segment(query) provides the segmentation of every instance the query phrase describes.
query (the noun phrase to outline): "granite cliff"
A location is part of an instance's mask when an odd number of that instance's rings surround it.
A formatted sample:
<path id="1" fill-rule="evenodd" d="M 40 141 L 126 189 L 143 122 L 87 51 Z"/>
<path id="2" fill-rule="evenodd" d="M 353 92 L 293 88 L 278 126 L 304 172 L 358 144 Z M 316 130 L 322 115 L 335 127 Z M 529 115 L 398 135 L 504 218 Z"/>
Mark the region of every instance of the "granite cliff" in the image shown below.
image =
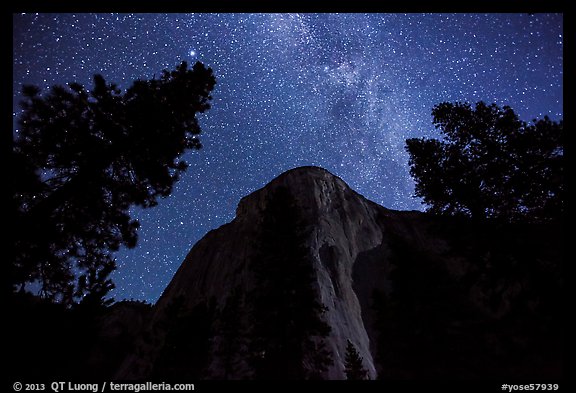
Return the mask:
<path id="1" fill-rule="evenodd" d="M 524 377 L 556 378 L 562 374 L 562 338 L 560 301 L 562 282 L 562 229 L 556 225 L 515 225 L 431 217 L 423 212 L 390 210 L 368 200 L 352 190 L 339 178 L 319 167 L 302 167 L 288 171 L 240 201 L 234 221 L 208 233 L 193 247 L 147 318 L 146 327 L 138 331 L 133 350 L 128 353 L 114 377 L 124 379 L 179 376 L 195 378 L 241 379 L 250 377 L 249 363 L 250 313 L 236 310 L 232 318 L 245 334 L 238 331 L 237 342 L 226 346 L 219 332 L 227 304 L 240 302 L 249 309 L 251 297 L 243 295 L 258 291 L 251 264 L 261 248 L 262 231 L 271 197 L 279 189 L 288 190 L 302 219 L 303 237 L 298 247 L 304 249 L 314 272 L 314 292 L 326 311 L 320 316 L 331 328 L 324 342 L 333 362 L 322 374 L 323 379 L 345 379 L 345 350 L 348 339 L 356 347 L 370 378 L 481 378 Z M 224 367 L 225 358 L 234 367 Z"/>

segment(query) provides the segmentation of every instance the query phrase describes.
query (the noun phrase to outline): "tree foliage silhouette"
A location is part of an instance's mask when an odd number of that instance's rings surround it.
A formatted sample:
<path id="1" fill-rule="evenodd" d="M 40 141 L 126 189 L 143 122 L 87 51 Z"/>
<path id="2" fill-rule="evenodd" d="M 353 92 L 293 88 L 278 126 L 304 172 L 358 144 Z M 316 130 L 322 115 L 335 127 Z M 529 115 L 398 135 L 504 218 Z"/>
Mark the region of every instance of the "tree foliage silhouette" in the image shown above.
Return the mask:
<path id="1" fill-rule="evenodd" d="M 240 379 L 248 375 L 248 370 L 246 370 L 247 340 L 247 329 L 245 315 L 246 308 L 245 301 L 245 295 L 240 286 L 236 286 L 228 297 L 225 304 L 216 316 L 215 325 L 215 345 L 214 356 L 217 360 L 216 371 L 212 376 L 213 378 L 226 380 L 235 379 Z"/>
<path id="2" fill-rule="evenodd" d="M 346 376 L 348 380 L 364 380 L 368 379 L 368 373 L 363 364 L 363 358 L 359 354 L 356 348 L 353 343 L 349 340 L 347 340 L 347 344 L 345 356 L 345 370 Z"/>
<path id="3" fill-rule="evenodd" d="M 322 318 L 325 308 L 318 300 L 319 296 L 314 280 L 314 268 L 306 250 L 305 243 L 308 232 L 297 206 L 295 199 L 286 187 L 278 187 L 268 198 L 262 226 L 261 249 L 252 262 L 252 268 L 255 278 L 255 288 L 252 294 L 252 325 L 250 351 L 250 361 L 256 379 L 319 379 L 332 361 L 324 340 L 330 331 L 330 327 Z"/>
<path id="4" fill-rule="evenodd" d="M 101 273 L 114 270 L 115 264 L 111 254 L 123 245 L 131 248 L 136 245 L 138 222 L 130 217 L 129 209 L 135 206 L 146 208 L 157 205 L 159 197 L 169 196 L 173 186 L 188 165 L 181 157 L 186 150 L 202 148 L 198 137 L 201 131 L 196 115 L 210 108 L 211 92 L 216 82 L 211 70 L 198 62 L 190 69 L 185 61 L 171 71 L 165 70 L 159 79 L 135 81 L 123 94 L 116 85 L 107 83 L 101 75 L 94 75 L 94 87 L 90 90 L 77 83 L 70 83 L 67 87 L 55 86 L 43 97 L 36 86 L 23 87 L 22 115 L 19 120 L 19 130 L 12 152 L 13 195 L 12 208 L 15 214 L 15 227 L 13 233 L 14 253 L 10 267 L 10 284 L 14 287 L 37 281 L 44 296 L 55 301 L 71 302 L 90 292 L 89 281 L 106 276 Z"/>
<path id="5" fill-rule="evenodd" d="M 520 120 L 508 105 L 501 108 L 494 104 L 477 103 L 474 109 L 467 103 L 445 103 L 437 104 L 432 110 L 433 122 L 443 135 L 443 140 L 420 138 L 414 138 L 406 140 L 406 149 L 410 155 L 410 172 L 416 182 L 416 196 L 421 197 L 431 213 L 470 216 L 474 218 L 499 218 L 508 221 L 544 221 L 561 217 L 563 210 L 564 187 L 563 172 L 563 145 L 564 141 L 563 122 L 555 122 L 546 117 L 540 120 L 535 120 L 530 124 Z"/>
<path id="6" fill-rule="evenodd" d="M 202 379 L 206 377 L 210 359 L 210 340 L 213 335 L 212 323 L 215 313 L 214 300 L 202 302 L 189 309 L 185 305 L 184 297 L 180 296 L 175 298 L 166 308 L 163 323 L 167 333 L 160 348 L 159 352 L 153 363 L 151 374 L 153 378 L 173 378 Z"/>

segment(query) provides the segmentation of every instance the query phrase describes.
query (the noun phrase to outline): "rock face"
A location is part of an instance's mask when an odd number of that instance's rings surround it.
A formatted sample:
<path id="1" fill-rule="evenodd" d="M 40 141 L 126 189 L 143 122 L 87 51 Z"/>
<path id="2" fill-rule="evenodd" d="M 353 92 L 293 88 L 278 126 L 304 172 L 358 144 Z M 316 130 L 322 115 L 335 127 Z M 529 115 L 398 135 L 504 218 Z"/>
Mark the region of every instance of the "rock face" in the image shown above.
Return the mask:
<path id="1" fill-rule="evenodd" d="M 137 350 L 127 356 L 115 377 L 125 379 L 172 375 L 187 361 L 202 368 L 194 378 L 247 378 L 249 374 L 238 371 L 222 376 L 217 340 L 213 333 L 217 317 L 237 291 L 254 292 L 255 283 L 250 264 L 261 246 L 258 242 L 267 206 L 273 193 L 279 188 L 289 189 L 307 229 L 304 247 L 314 268 L 316 293 L 327 311 L 321 316 L 332 329 L 325 341 L 334 363 L 322 374 L 325 379 L 345 379 L 345 351 L 348 339 L 354 344 L 371 378 L 471 378 L 524 376 L 537 377 L 557 377 L 562 373 L 560 312 L 555 303 L 560 298 L 561 230 L 553 226 L 512 226 L 433 218 L 424 213 L 393 211 L 373 203 L 352 190 L 339 178 L 318 167 L 302 167 L 288 171 L 240 201 L 235 220 L 210 232 L 193 247 L 152 311 L 147 331 L 142 334 Z M 186 339 L 188 333 L 198 345 L 190 351 L 205 351 L 205 357 L 190 359 L 180 351 L 178 356 L 167 350 Z M 246 369 L 246 346 L 238 345 L 237 371 Z M 241 313 L 238 319 L 242 326 L 250 326 L 249 315 Z M 179 316 L 194 313 L 196 320 L 180 323 Z"/>

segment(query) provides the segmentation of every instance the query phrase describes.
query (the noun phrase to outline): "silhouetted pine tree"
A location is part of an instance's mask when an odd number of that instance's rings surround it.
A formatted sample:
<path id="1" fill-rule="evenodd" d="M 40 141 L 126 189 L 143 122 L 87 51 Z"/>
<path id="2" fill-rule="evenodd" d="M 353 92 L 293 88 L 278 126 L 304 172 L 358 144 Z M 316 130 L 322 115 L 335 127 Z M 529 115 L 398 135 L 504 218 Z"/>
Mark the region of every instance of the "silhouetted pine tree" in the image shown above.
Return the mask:
<path id="1" fill-rule="evenodd" d="M 214 365 L 215 371 L 212 376 L 214 379 L 238 379 L 249 376 L 246 367 L 247 343 L 247 329 L 245 323 L 246 318 L 245 314 L 246 310 L 244 295 L 239 287 L 236 287 L 228 298 L 225 305 L 220 312 L 216 320 L 216 324 L 214 341 L 215 349 L 214 354 L 217 361 Z"/>
<path id="2" fill-rule="evenodd" d="M 410 155 L 410 172 L 416 182 L 416 196 L 422 197 L 430 212 L 438 214 L 471 216 L 476 219 L 495 218 L 511 221 L 544 221 L 561 218 L 564 210 L 564 142 L 563 121 L 555 122 L 546 117 L 531 124 L 521 121 L 510 107 L 499 108 L 496 104 L 487 105 L 482 102 L 477 103 L 474 110 L 468 103 L 445 103 L 435 105 L 432 111 L 434 125 L 443 135 L 443 140 L 420 138 L 414 138 L 406 140 L 406 149 Z"/>
<path id="3" fill-rule="evenodd" d="M 93 309 L 102 309 L 114 304 L 114 299 L 106 297 L 111 290 L 116 287 L 109 276 L 115 270 L 116 266 L 115 261 L 110 258 L 104 258 L 97 263 L 101 266 L 90 267 L 86 273 L 80 276 L 78 282 L 77 297 L 81 298 L 78 307 Z"/>
<path id="4" fill-rule="evenodd" d="M 329 326 L 323 321 L 322 316 L 326 309 L 318 300 L 313 264 L 308 255 L 305 245 L 308 230 L 302 219 L 294 198 L 286 187 L 278 187 L 268 199 L 262 225 L 262 233 L 259 243 L 261 247 L 251 266 L 255 277 L 255 286 L 251 295 L 252 319 L 250 354 L 249 359 L 256 379 L 306 379 L 319 378 L 332 360 L 323 340 L 330 332 Z"/>
<path id="5" fill-rule="evenodd" d="M 131 248 L 136 245 L 138 222 L 130 217 L 129 210 L 135 206 L 146 208 L 157 205 L 159 197 L 167 197 L 187 165 L 181 158 L 185 151 L 202 147 L 198 137 L 201 131 L 196 115 L 209 109 L 210 93 L 216 83 L 211 70 L 198 62 L 190 70 L 184 62 L 173 71 L 164 71 L 160 79 L 135 81 L 123 95 L 115 84 L 108 84 L 101 75 L 95 75 L 93 88 L 88 90 L 78 83 L 70 83 L 67 87 L 55 86 L 45 95 L 40 95 L 40 89 L 34 86 L 23 87 L 22 115 L 19 120 L 19 130 L 11 153 L 12 197 L 10 208 L 15 217 L 9 233 L 12 237 L 8 285 L 13 289 L 35 281 L 40 284 L 42 296 L 55 301 L 68 302 L 81 297 L 95 286 L 77 284 L 77 275 L 89 275 L 112 266 L 111 253 L 123 246 Z"/>
<path id="6" fill-rule="evenodd" d="M 368 374 L 367 370 L 363 367 L 363 358 L 360 356 L 355 347 L 350 340 L 347 340 L 347 344 L 345 358 L 345 370 L 346 376 L 348 380 L 364 380 L 368 379 Z"/>
<path id="7" fill-rule="evenodd" d="M 200 303 L 191 310 L 187 310 L 183 304 L 183 298 L 176 298 L 172 304 L 167 308 L 163 324 L 166 334 L 162 348 L 153 365 L 152 378 L 172 378 L 205 379 L 210 361 L 210 346 L 213 335 L 212 323 L 214 318 L 215 310 L 213 302 Z"/>

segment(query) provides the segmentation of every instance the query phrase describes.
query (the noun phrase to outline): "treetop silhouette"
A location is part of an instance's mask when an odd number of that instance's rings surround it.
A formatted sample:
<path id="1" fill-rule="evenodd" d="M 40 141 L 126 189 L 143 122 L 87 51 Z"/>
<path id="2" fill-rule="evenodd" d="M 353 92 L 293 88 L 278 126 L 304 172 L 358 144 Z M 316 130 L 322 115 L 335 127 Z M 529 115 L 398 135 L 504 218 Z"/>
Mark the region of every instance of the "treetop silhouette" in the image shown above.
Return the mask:
<path id="1" fill-rule="evenodd" d="M 513 110 L 507 106 L 501 108 L 494 104 L 489 105 L 479 101 L 474 109 L 467 103 L 450 103 L 444 102 L 435 106 L 432 111 L 434 125 L 443 135 L 443 139 L 412 138 L 406 141 L 406 149 L 410 156 L 410 172 L 416 182 L 416 196 L 421 197 L 431 213 L 469 216 L 476 219 L 495 218 L 507 221 L 529 221 L 536 222 L 558 219 L 563 213 L 564 186 L 563 173 L 563 149 L 564 137 L 562 120 L 555 122 L 546 117 L 540 120 L 535 120 L 530 124 L 520 120 Z"/>
<path id="2" fill-rule="evenodd" d="M 364 380 L 369 379 L 368 371 L 364 367 L 363 362 L 363 358 L 359 354 L 356 348 L 353 343 L 349 340 L 347 340 L 347 344 L 345 356 L 345 373 L 348 380 Z"/>
<path id="3" fill-rule="evenodd" d="M 159 197 L 167 197 L 188 165 L 181 157 L 186 150 L 202 148 L 199 138 L 201 131 L 196 115 L 210 109 L 211 92 L 216 82 L 211 69 L 198 62 L 190 69 L 185 61 L 171 71 L 164 70 L 159 79 L 137 80 L 124 93 L 114 84 L 108 84 L 102 76 L 95 74 L 93 88 L 89 90 L 77 83 L 70 83 L 67 87 L 55 86 L 43 96 L 35 85 L 23 87 L 22 115 L 19 120 L 19 133 L 16 137 L 12 153 L 13 189 L 12 209 L 15 213 L 14 250 L 11 266 L 11 286 L 16 286 L 38 281 L 43 295 L 56 301 L 71 302 L 87 294 L 91 287 L 102 290 L 102 286 L 90 281 L 100 277 L 102 283 L 115 266 L 111 253 L 123 245 L 131 248 L 136 246 L 138 222 L 130 218 L 129 209 L 134 206 L 146 208 L 157 205 Z"/>

